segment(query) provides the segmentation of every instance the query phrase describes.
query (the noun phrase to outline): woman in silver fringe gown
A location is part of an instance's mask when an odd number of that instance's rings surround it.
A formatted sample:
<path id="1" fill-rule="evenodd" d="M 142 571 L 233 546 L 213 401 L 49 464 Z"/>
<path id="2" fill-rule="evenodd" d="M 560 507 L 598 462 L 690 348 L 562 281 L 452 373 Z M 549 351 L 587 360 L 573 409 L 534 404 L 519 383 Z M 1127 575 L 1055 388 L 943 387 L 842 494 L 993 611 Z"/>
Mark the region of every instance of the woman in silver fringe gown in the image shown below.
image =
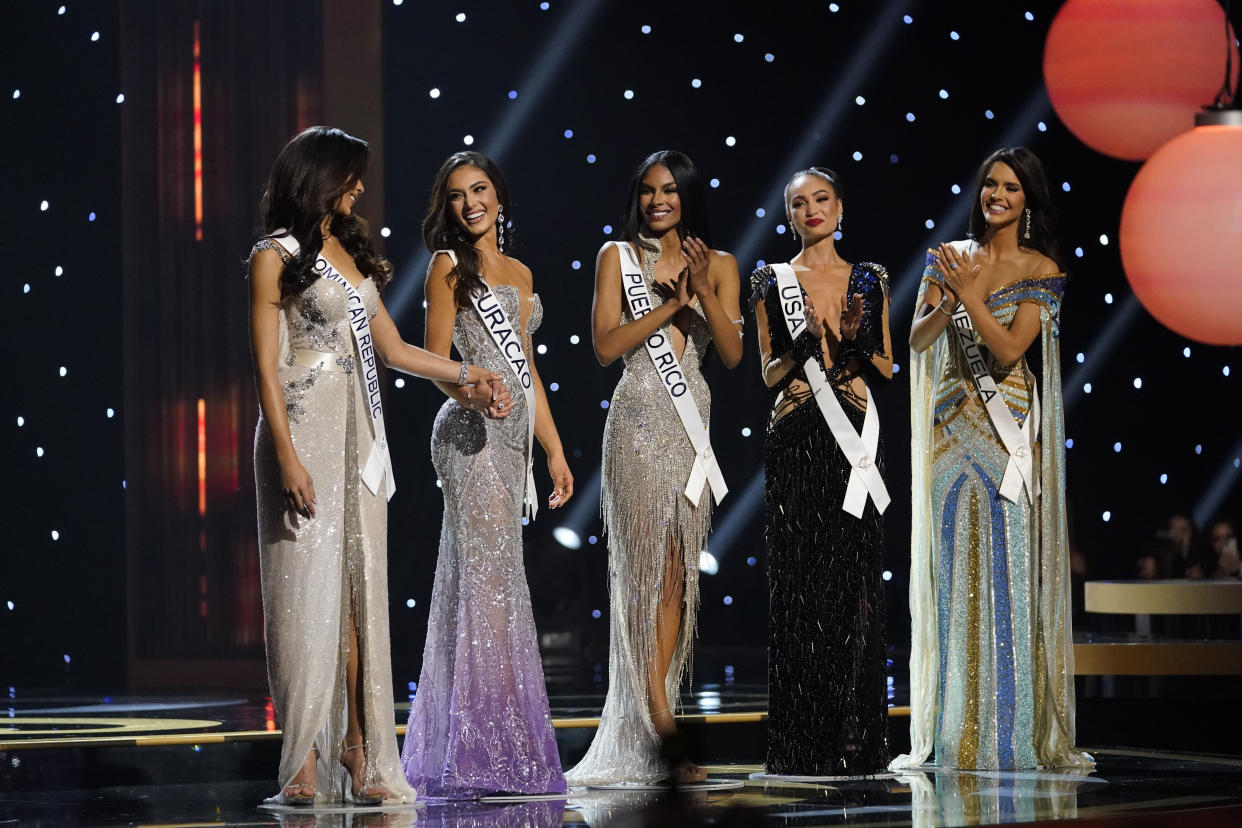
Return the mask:
<path id="1" fill-rule="evenodd" d="M 475 366 L 464 366 L 404 343 L 378 296 L 392 266 L 374 253 L 364 222 L 352 214 L 370 155 L 366 143 L 335 129 L 314 126 L 293 139 L 277 157 L 263 199 L 264 233 L 250 255 L 251 336 L 261 413 L 256 430 L 254 451 L 261 578 L 270 691 L 283 732 L 279 773 L 281 791 L 268 802 L 306 806 L 336 798 L 362 804 L 415 798 L 400 771 L 394 730 L 386 578 L 386 505 L 394 487 L 390 467 L 364 481 L 362 471 L 376 443 L 368 405 L 360 379 L 373 354 L 359 354 L 349 320 L 347 290 L 322 275 L 321 257 L 355 289 L 366 309 L 376 354 L 390 366 L 413 375 L 469 383 L 477 404 L 486 409 L 498 388 L 497 406 L 509 398 L 497 375 Z"/>
<path id="2" fill-rule="evenodd" d="M 610 403 L 603 439 L 602 507 L 609 552 L 610 624 L 609 685 L 601 723 L 587 754 L 565 777 L 573 785 L 654 782 L 673 775 L 678 781 L 699 781 L 706 775 L 686 758 L 672 766 L 661 754 L 661 741 L 677 733 L 674 715 L 682 680 L 689 669 L 698 603 L 699 559 L 709 532 L 712 496 L 705 485 L 696 504 L 683 494 L 697 455 L 643 343 L 658 330 L 670 337 L 703 426 L 709 422 L 710 393 L 700 367 L 713 343 L 728 368 L 738 365 L 742 351 L 737 265 L 731 254 L 711 250 L 703 186 L 691 161 L 681 153 L 663 150 L 648 157 L 637 169 L 630 185 L 622 241 L 638 259 L 654 310 L 636 321 L 623 306 L 620 251 L 610 242 L 598 254 L 593 326 L 595 353 L 604 366 L 623 356 L 626 366 Z"/>
<path id="3" fill-rule="evenodd" d="M 1066 280 L 1056 261 L 1049 186 L 1040 161 L 1030 150 L 1021 147 L 995 151 L 979 168 L 968 241 L 951 242 L 928 253 L 911 330 L 912 532 L 910 591 L 913 637 L 911 653 L 911 752 L 894 760 L 893 767 L 918 766 L 933 753 L 939 766 L 974 769 L 1091 768 L 1092 758 L 1075 747 L 1074 675 L 1064 468 L 1064 424 L 1060 382 L 1059 331 L 1061 302 Z M 1003 403 L 1000 424 L 1013 432 L 1013 475 L 1006 474 L 1011 458 L 970 368 L 985 366 Z M 1037 379 L 1026 362 L 1026 351 L 1039 341 L 1042 375 Z M 980 352 L 968 360 L 961 343 L 961 332 Z M 1032 461 L 1029 480 L 1019 476 L 1023 457 Z"/>
<path id="4" fill-rule="evenodd" d="M 406 778 L 426 796 L 466 800 L 501 792 L 521 794 L 563 793 L 566 789 L 552 725 L 523 559 L 523 501 L 538 496 L 528 484 L 528 425 L 534 417 L 534 435 L 543 447 L 554 488 L 547 505 L 557 509 L 572 497 L 573 481 L 533 358 L 532 337 L 544 314 L 528 267 L 506 255 L 506 215 L 512 207 L 505 178 L 494 162 L 478 152 L 460 152 L 445 160 L 436 177 L 422 235 L 433 256 L 426 280 L 428 350 L 447 354 L 451 342 L 462 356 L 512 378 L 512 406 L 504 420 L 487 421 L 469 408 L 469 400 L 452 384 L 439 384 L 448 396 L 435 421 L 430 448 L 444 498 L 444 515 L 420 678 L 410 713 L 401 757 Z M 475 305 L 485 280 L 520 340 L 529 368 L 534 410 Z"/>

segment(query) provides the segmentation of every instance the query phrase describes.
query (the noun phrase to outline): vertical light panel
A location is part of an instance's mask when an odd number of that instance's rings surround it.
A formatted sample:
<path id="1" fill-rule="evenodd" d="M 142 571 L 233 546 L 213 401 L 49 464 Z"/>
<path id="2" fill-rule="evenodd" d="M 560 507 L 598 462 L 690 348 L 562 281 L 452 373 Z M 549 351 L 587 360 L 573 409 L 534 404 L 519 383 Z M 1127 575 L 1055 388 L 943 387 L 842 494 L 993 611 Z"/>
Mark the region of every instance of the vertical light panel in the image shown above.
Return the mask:
<path id="1" fill-rule="evenodd" d="M 203 241 L 203 183 L 202 178 L 203 168 L 202 145 L 202 112 L 200 46 L 200 38 L 199 21 L 193 23 L 193 127 L 194 159 L 195 241 Z"/>
<path id="2" fill-rule="evenodd" d="M 197 400 L 197 462 L 198 484 L 198 510 L 200 515 L 205 515 L 206 511 L 206 437 L 205 414 L 205 400 L 201 398 Z"/>

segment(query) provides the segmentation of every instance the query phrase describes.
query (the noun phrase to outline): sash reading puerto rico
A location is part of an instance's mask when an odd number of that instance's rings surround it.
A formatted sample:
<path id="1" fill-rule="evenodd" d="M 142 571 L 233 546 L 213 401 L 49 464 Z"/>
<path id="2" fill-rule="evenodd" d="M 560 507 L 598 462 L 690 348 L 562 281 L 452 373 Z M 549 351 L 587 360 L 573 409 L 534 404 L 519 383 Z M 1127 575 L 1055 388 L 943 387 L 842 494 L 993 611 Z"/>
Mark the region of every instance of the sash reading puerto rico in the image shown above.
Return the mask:
<path id="1" fill-rule="evenodd" d="M 705 482 L 709 484 L 716 504 L 720 503 L 727 493 L 728 489 L 711 446 L 709 438 L 687 384 L 679 361 L 673 349 L 671 337 L 666 331 L 669 326 L 665 325 L 652 333 L 645 341 L 646 350 L 662 381 L 662 386 L 672 402 L 696 454 L 694 463 L 683 493 L 697 507 Z M 623 297 L 633 319 L 637 320 L 654 310 L 642 273 L 641 267 L 630 245 L 622 242 L 610 242 L 616 246 L 620 255 Z"/>

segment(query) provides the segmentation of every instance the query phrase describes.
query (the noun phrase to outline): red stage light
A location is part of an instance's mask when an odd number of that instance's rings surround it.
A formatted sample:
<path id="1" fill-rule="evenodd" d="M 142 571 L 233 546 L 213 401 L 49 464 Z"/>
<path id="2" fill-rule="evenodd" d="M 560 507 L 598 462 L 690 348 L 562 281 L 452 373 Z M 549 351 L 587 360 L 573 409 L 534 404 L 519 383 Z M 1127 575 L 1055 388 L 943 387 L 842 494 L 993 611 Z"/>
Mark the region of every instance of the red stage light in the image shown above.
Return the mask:
<path id="1" fill-rule="evenodd" d="M 1197 126 L 1161 147 L 1139 171 L 1126 197 L 1121 218 L 1119 243 L 1123 265 L 1132 289 L 1145 308 L 1162 324 L 1187 338 L 1213 345 L 1242 345 L 1242 116 L 1232 118 L 1232 125 Z"/>
<path id="2" fill-rule="evenodd" d="M 1126 160 L 1143 161 L 1170 139 L 1188 130 L 1198 109 L 1210 103 L 1225 79 L 1225 22 L 1223 9 L 1216 0 L 1069 0 L 1058 12 L 1051 25 L 1045 46 L 1043 71 L 1049 95 L 1057 115 L 1077 138 L 1103 154 Z M 1239 65 L 1237 45 L 1231 41 L 1235 84 Z"/>

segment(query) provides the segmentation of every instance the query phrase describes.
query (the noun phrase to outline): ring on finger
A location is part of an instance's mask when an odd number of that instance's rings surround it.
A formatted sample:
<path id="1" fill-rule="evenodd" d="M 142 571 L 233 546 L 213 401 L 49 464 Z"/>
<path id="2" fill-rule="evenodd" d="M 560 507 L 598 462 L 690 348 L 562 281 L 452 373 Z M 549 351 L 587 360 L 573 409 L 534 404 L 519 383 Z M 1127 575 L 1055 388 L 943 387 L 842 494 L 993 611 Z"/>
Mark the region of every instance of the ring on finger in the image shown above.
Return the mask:
<path id="1" fill-rule="evenodd" d="M 949 265 L 950 270 L 954 270 L 954 271 L 958 269 L 958 264 L 954 262 L 950 262 Z"/>

